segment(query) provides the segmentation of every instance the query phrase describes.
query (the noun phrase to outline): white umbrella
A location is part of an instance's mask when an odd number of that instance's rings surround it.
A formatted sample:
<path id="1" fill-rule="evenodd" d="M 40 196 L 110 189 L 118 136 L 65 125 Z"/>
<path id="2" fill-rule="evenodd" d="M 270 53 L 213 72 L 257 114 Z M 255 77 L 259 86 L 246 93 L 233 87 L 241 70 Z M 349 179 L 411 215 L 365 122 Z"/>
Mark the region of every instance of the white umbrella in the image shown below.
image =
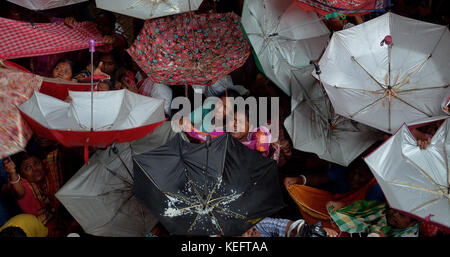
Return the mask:
<path id="1" fill-rule="evenodd" d="M 37 92 L 26 102 L 19 107 L 25 119 L 36 132 L 45 137 L 58 141 L 67 147 L 88 145 L 100 147 L 107 147 L 115 141 L 119 143 L 135 140 L 144 136 L 161 124 L 165 119 L 163 104 L 163 100 L 140 95 L 124 89 L 120 90 L 93 92 L 93 110 L 91 114 L 91 92 L 85 92 L 69 91 L 69 95 L 72 99 L 71 103 Z"/>
<path id="2" fill-rule="evenodd" d="M 114 152 L 112 147 L 105 150 L 95 152 L 88 165 L 82 167 L 55 195 L 58 199 L 83 228 L 86 233 L 98 236 L 146 236 L 158 221 L 135 197 L 132 191 L 133 183 L 133 178 L 129 169 L 133 169 L 132 155 L 146 152 L 163 145 L 175 135 L 171 128 L 170 122 L 166 122 L 145 137 L 135 141 L 115 145 L 118 152 Z"/>
<path id="3" fill-rule="evenodd" d="M 450 169 L 449 165 L 450 159 L 450 122 L 448 118 L 441 126 L 433 137 L 430 144 L 425 150 L 421 150 L 407 126 L 403 125 L 395 134 L 374 152 L 364 159 L 365 160 L 381 187 L 389 203 L 392 208 L 407 212 L 422 219 L 430 218 L 431 221 L 445 226 L 450 228 Z"/>
<path id="4" fill-rule="evenodd" d="M 450 33 L 447 27 L 407 18 L 392 13 L 388 13 L 359 25 L 334 33 L 328 46 L 319 63 L 322 74 L 320 78 L 337 113 L 389 133 L 393 133 L 404 123 L 411 125 L 442 119 L 444 114 L 440 107 L 442 96 L 450 93 Z"/>
<path id="5" fill-rule="evenodd" d="M 246 0 L 244 3 L 241 22 L 256 54 L 258 60 L 265 75 L 287 94 L 290 95 L 290 90 L 289 86 L 291 77 L 290 70 L 304 67 L 310 64 L 310 61 L 318 59 L 325 49 L 329 36 L 330 32 L 318 16 L 313 12 L 307 12 L 298 7 L 294 2 L 284 11 L 274 5 L 274 0 Z"/>
<path id="6" fill-rule="evenodd" d="M 182 13 L 192 11 L 194 11 L 198 9 L 203 0 L 96 0 L 96 4 L 97 8 L 106 10 L 134 17 L 145 20 L 159 17 Z"/>
<path id="7" fill-rule="evenodd" d="M 89 0 L 6 0 L 8 1 L 18 5 L 26 8 L 29 9 L 37 11 L 40 10 L 45 10 L 60 7 L 76 4 L 83 2 L 87 2 Z"/>
<path id="8" fill-rule="evenodd" d="M 345 166 L 347 166 L 357 157 L 380 138 L 380 134 L 369 127 L 338 115 L 334 113 L 332 106 L 327 97 L 324 95 L 322 87 L 314 79 L 311 75 L 311 71 L 315 68 L 312 65 L 301 70 L 292 71 L 293 81 L 291 85 L 292 94 L 291 115 L 285 119 L 284 125 L 292 140 L 294 148 L 303 151 L 316 153 L 319 158 Z"/>

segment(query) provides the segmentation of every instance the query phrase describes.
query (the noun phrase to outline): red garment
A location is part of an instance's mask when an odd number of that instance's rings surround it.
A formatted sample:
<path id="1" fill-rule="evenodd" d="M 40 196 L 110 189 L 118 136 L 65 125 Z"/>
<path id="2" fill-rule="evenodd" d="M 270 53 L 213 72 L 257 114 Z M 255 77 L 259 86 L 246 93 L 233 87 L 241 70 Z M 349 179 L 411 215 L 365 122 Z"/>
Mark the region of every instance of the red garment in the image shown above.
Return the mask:
<path id="1" fill-rule="evenodd" d="M 0 17 L 0 57 L 7 59 L 27 57 L 38 56 L 73 51 L 83 49 L 89 47 L 89 40 L 93 39 L 97 42 L 96 45 L 102 45 L 102 38 L 96 27 L 95 23 L 89 22 L 80 22 L 73 28 L 66 26 L 64 22 L 46 23 L 35 23 L 36 28 L 33 28 L 29 22 L 13 20 Z"/>

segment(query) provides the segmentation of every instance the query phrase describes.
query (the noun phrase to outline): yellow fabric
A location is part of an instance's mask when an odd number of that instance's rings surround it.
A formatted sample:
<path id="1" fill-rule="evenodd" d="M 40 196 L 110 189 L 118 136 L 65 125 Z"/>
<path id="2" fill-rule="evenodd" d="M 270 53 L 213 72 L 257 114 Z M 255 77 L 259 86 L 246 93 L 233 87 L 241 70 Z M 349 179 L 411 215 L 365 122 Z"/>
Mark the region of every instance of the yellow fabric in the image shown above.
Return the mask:
<path id="1" fill-rule="evenodd" d="M 13 217 L 6 222 L 0 229 L 0 231 L 4 230 L 5 228 L 13 226 L 14 227 L 18 227 L 22 229 L 28 237 L 47 237 L 48 233 L 48 231 L 47 227 L 42 224 L 34 215 L 28 214 L 20 214 Z"/>

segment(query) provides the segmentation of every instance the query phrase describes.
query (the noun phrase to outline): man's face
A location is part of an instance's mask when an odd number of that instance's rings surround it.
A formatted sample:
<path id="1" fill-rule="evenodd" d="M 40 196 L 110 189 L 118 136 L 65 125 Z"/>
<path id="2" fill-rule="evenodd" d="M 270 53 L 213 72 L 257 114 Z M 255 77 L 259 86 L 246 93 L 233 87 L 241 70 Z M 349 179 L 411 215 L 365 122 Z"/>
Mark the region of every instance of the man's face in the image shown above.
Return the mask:
<path id="1" fill-rule="evenodd" d="M 108 75 L 112 76 L 115 70 L 116 65 L 114 59 L 111 55 L 105 55 L 101 57 L 100 61 L 104 63 L 103 64 L 101 71 L 108 74 Z"/>
<path id="2" fill-rule="evenodd" d="M 37 183 L 43 180 L 45 176 L 44 168 L 42 162 L 37 157 L 33 156 L 28 158 L 21 163 L 21 168 L 20 166 L 21 173 L 26 180 L 33 183 Z"/>

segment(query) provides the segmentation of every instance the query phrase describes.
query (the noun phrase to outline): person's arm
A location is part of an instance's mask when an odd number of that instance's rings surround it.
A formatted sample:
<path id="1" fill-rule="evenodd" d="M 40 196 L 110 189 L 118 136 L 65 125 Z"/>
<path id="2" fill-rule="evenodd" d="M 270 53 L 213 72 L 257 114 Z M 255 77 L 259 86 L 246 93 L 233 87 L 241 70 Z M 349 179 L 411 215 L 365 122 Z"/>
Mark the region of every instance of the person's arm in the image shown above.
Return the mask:
<path id="1" fill-rule="evenodd" d="M 3 160 L 3 165 L 5 170 L 9 175 L 9 184 L 5 185 L 5 190 L 10 191 L 17 200 L 18 200 L 22 199 L 25 195 L 25 187 L 20 182 L 21 178 L 19 174 L 16 171 L 16 167 L 14 163 L 11 159 L 7 158 L 7 159 Z"/>
<path id="2" fill-rule="evenodd" d="M 364 23 L 364 21 L 362 17 L 363 16 L 354 16 L 356 22 L 356 26 L 357 25 Z"/>

